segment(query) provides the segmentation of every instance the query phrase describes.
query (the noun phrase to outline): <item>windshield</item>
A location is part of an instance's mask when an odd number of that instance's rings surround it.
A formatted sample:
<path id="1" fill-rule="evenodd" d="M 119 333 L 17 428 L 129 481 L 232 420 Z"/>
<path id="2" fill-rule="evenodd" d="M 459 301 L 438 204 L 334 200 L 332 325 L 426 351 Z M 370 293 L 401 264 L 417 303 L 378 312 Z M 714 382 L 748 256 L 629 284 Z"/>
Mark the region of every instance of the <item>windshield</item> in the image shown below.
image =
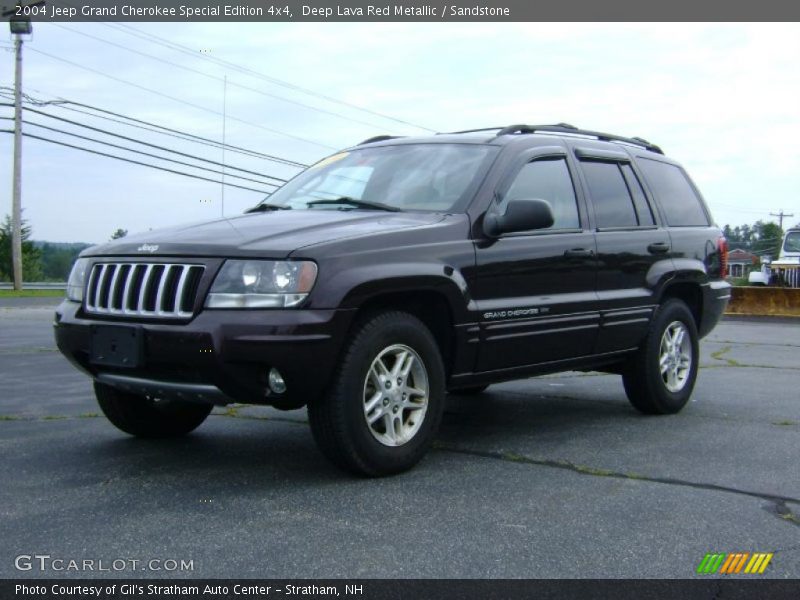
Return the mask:
<path id="1" fill-rule="evenodd" d="M 792 231 L 788 232 L 785 239 L 783 248 L 784 252 L 800 253 L 800 231 Z"/>
<path id="2" fill-rule="evenodd" d="M 488 166 L 488 159 L 496 153 L 496 148 L 482 145 L 433 143 L 429 144 L 408 144 L 358 149 L 333 155 L 313 165 L 269 196 L 263 203 L 275 208 L 353 210 L 395 210 L 451 212 L 462 210 L 469 200 L 469 194 Z"/>

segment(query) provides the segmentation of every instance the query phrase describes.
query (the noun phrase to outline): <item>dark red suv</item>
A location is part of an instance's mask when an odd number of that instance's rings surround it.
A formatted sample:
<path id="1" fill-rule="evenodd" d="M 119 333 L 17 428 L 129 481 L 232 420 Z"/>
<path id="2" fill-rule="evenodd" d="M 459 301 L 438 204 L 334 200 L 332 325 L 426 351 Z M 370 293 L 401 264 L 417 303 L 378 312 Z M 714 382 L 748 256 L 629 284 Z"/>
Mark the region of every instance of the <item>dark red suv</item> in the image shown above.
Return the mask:
<path id="1" fill-rule="evenodd" d="M 566 370 L 602 370 L 621 374 L 627 396 L 640 412 L 658 414 L 678 412 L 689 399 L 698 372 L 698 340 L 714 328 L 729 298 L 725 243 L 697 189 L 683 169 L 648 141 L 559 126 L 516 126 L 417 138 L 376 138 L 327 158 L 306 170 L 242 216 L 128 237 L 84 251 L 70 275 L 67 298 L 57 309 L 55 330 L 59 349 L 94 380 L 97 398 L 108 419 L 124 432 L 146 437 L 183 435 L 201 425 L 214 404 L 243 403 L 265 404 L 288 410 L 307 406 L 313 433 L 323 452 L 338 466 L 367 475 L 395 473 L 412 467 L 429 448 L 441 419 L 446 392 L 475 395 L 492 383 Z"/>

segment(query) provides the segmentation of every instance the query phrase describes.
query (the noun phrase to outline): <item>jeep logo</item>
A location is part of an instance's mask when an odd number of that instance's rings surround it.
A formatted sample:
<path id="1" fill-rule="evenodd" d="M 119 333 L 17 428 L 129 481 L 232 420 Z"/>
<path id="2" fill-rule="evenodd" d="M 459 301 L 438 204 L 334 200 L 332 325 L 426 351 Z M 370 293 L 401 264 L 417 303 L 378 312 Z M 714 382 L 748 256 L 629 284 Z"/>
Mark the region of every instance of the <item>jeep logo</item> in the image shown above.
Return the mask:
<path id="1" fill-rule="evenodd" d="M 148 252 L 152 254 L 153 253 L 157 251 L 160 245 L 144 244 L 137 249 L 138 252 Z"/>

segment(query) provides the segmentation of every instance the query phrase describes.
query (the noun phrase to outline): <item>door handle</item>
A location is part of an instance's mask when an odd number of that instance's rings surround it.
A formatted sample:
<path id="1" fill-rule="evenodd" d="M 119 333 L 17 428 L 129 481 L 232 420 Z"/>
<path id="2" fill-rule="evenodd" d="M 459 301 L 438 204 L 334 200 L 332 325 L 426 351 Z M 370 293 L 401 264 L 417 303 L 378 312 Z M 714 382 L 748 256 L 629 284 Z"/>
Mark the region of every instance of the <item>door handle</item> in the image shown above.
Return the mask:
<path id="1" fill-rule="evenodd" d="M 582 248 L 572 248 L 574 249 L 569 249 L 564 252 L 564 256 L 570 258 L 587 258 L 593 256 L 593 251 L 588 249 Z"/>
<path id="2" fill-rule="evenodd" d="M 668 252 L 670 249 L 670 244 L 663 242 L 657 242 L 651 244 L 647 246 L 648 251 L 652 254 L 662 254 Z"/>

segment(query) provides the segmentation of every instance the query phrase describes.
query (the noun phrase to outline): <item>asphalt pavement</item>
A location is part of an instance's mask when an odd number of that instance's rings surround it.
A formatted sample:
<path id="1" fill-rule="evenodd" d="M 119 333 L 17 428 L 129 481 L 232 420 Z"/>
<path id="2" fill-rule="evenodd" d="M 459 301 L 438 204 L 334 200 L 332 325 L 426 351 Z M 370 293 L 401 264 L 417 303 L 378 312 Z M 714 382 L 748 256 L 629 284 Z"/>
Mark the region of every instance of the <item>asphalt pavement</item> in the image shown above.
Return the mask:
<path id="1" fill-rule="evenodd" d="M 0 577 L 88 577 L 439 578 L 688 578 L 707 552 L 771 552 L 775 554 L 764 575 L 738 577 L 800 578 L 800 320 L 725 320 L 701 345 L 701 370 L 692 401 L 678 416 L 644 417 L 629 407 L 618 375 L 571 373 L 497 385 L 477 397 L 451 397 L 434 451 L 410 473 L 377 480 L 357 479 L 335 470 L 316 450 L 303 411 L 281 412 L 266 408 L 237 406 L 218 409 L 195 433 L 177 441 L 142 441 L 123 435 L 99 415 L 88 378 L 73 369 L 54 347 L 51 323 L 54 302 L 0 302 L 0 549 Z M 70 561 L 93 560 L 92 569 L 69 569 Z"/>

